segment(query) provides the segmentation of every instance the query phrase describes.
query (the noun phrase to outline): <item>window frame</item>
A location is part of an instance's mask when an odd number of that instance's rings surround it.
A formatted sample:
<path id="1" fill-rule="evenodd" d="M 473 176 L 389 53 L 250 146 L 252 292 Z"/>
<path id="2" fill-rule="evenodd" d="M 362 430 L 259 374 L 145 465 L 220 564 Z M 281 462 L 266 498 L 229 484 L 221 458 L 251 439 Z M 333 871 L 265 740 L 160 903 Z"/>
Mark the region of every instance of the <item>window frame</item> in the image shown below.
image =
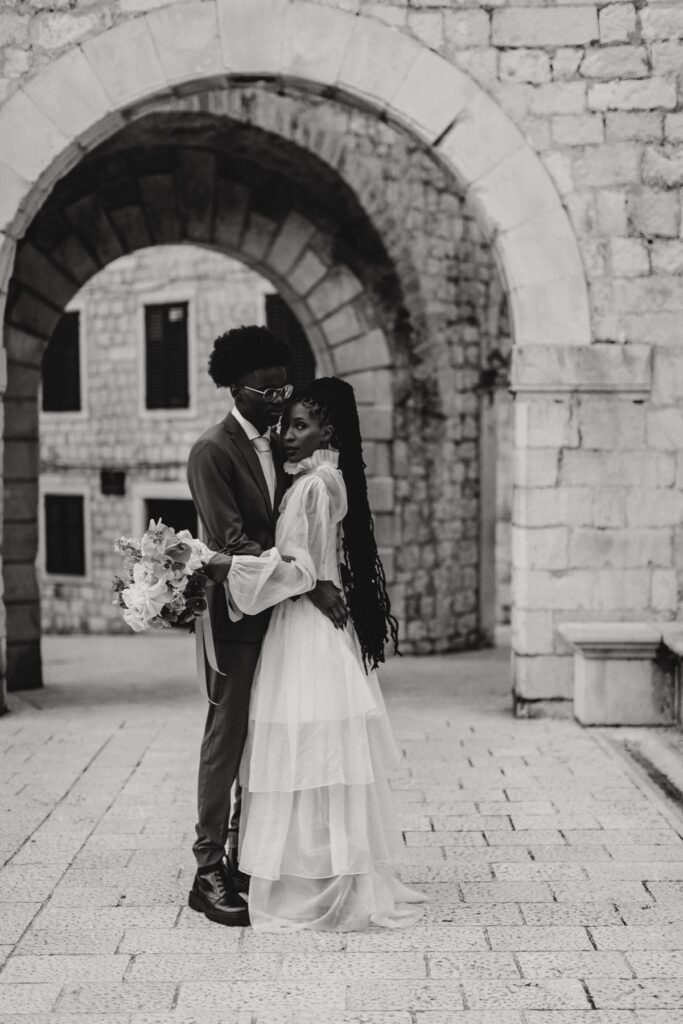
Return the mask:
<path id="1" fill-rule="evenodd" d="M 43 395 L 42 372 L 39 379 L 38 400 L 38 408 L 39 422 L 58 423 L 73 423 L 84 422 L 89 418 L 88 399 L 88 360 L 86 351 L 87 347 L 87 318 L 86 303 L 81 299 L 77 299 L 68 303 L 64 309 L 63 313 L 77 313 L 79 317 L 79 331 L 78 335 L 80 387 L 80 410 L 66 410 L 62 411 L 50 410 L 43 410 Z"/>
<path id="2" fill-rule="evenodd" d="M 39 539 L 38 558 L 40 575 L 48 583 L 78 585 L 93 582 L 92 536 L 91 512 L 92 498 L 92 489 L 89 481 L 82 477 L 68 477 L 46 474 L 39 478 L 39 502 L 38 511 Z M 83 497 L 83 509 L 84 574 L 49 573 L 47 567 L 47 528 L 45 508 L 45 499 L 47 495 Z"/>
<path id="3" fill-rule="evenodd" d="M 141 419 L 155 421 L 173 419 L 191 419 L 197 416 L 197 335 L 195 318 L 196 314 L 196 288 L 169 286 L 164 288 L 146 291 L 140 295 L 137 314 L 138 332 L 137 354 L 138 398 L 138 412 Z M 146 369 L 146 333 L 145 310 L 147 306 L 164 304 L 171 305 L 187 303 L 188 406 L 184 408 L 148 409 L 146 405 L 147 390 Z"/>

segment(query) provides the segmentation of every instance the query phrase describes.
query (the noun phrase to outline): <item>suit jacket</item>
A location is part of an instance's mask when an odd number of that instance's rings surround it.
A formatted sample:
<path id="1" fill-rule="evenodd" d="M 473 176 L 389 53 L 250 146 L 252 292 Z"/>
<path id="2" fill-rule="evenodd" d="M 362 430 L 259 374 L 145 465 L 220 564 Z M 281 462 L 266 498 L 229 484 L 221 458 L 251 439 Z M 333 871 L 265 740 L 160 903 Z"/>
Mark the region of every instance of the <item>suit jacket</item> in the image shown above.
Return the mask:
<path id="1" fill-rule="evenodd" d="M 188 482 L 204 532 L 204 541 L 215 550 L 223 550 L 229 554 L 258 554 L 274 545 L 277 511 L 288 482 L 282 466 L 283 461 L 278 438 L 271 441 L 276 476 L 275 502 L 272 508 L 265 477 L 257 454 L 239 423 L 230 412 L 222 422 L 208 429 L 192 446 L 188 463 Z M 233 622 L 229 618 L 223 584 L 208 583 L 207 598 L 212 628 L 217 644 L 260 641 L 266 631 L 271 610 Z"/>

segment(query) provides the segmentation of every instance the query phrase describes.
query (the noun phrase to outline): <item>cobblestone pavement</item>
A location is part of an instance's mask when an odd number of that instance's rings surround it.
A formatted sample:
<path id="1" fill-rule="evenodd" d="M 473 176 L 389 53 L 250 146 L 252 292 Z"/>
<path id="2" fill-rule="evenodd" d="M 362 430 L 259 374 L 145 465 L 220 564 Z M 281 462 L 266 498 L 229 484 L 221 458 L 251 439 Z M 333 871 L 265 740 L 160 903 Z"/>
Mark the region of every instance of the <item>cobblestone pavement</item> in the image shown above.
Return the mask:
<path id="1" fill-rule="evenodd" d="M 196 762 L 204 704 L 193 680 L 193 646 L 182 636 L 146 638 L 48 639 L 49 687 L 13 702 L 13 713 L 0 720 L 2 806 L 0 900 L 0 1024 L 343 1024 L 676 1024 L 683 1021 L 683 847 L 675 816 L 600 736 L 566 721 L 516 721 L 510 715 L 504 654 L 392 660 L 384 675 L 388 704 L 405 759 L 393 780 L 406 844 L 400 875 L 431 896 L 422 925 L 410 931 L 272 936 L 212 925 L 185 906 L 193 871 L 191 853 Z"/>

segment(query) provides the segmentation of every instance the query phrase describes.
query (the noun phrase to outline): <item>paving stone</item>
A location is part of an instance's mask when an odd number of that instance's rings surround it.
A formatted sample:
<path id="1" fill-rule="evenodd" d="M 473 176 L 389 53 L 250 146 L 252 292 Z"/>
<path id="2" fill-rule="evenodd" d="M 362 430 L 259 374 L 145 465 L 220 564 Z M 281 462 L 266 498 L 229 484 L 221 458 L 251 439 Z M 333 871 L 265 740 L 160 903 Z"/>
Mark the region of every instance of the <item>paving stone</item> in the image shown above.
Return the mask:
<path id="1" fill-rule="evenodd" d="M 599 927 L 591 928 L 591 935 L 597 948 L 607 950 L 676 950 L 683 949 L 683 925 L 673 926 L 655 926 L 646 927 L 637 926 L 607 927 Z"/>
<path id="2" fill-rule="evenodd" d="M 492 927 L 487 929 L 492 949 L 520 951 L 588 950 L 592 948 L 586 928 L 576 927 Z"/>
<path id="3" fill-rule="evenodd" d="M 6 965 L 2 975 L 2 982 L 39 984 L 59 981 L 64 984 L 79 982 L 102 982 L 106 984 L 122 980 L 130 961 L 129 956 L 103 955 L 93 954 L 88 956 L 78 955 L 26 955 L 14 958 Z"/>
<path id="4" fill-rule="evenodd" d="M 424 952 L 399 951 L 395 950 L 384 952 L 351 952 L 320 954 L 303 954 L 296 956 L 285 956 L 282 963 L 281 974 L 284 979 L 298 981 L 304 978 L 315 978 L 324 983 L 329 979 L 340 979 L 352 982 L 358 979 L 375 978 L 380 979 L 393 978 L 406 980 L 412 978 L 426 978 L 426 968 Z"/>
<path id="5" fill-rule="evenodd" d="M 323 986 L 314 981 L 300 982 L 247 981 L 235 980 L 228 982 L 186 982 L 180 984 L 177 1006 L 181 1012 L 210 1013 L 220 1012 L 226 1005 L 236 1010 L 266 1011 L 275 1006 L 283 1010 L 325 1013 L 345 1009 L 346 987 L 343 981 L 329 981 Z M 373 981 L 360 982 L 358 988 L 365 986 L 397 985 L 402 983 L 394 981 Z M 393 1008 L 384 1004 L 382 1008 Z M 397 1009 L 405 1008 L 400 1004 Z"/>
<path id="6" fill-rule="evenodd" d="M 606 844 L 606 848 L 613 859 L 619 862 L 626 861 L 640 861 L 664 863 L 669 862 L 683 861 L 683 842 L 669 845 L 644 845 Z"/>
<path id="7" fill-rule="evenodd" d="M 585 880 L 585 873 L 580 866 L 573 864 L 547 862 L 547 863 L 498 863 L 494 865 L 494 873 L 497 880 L 532 881 L 578 881 Z"/>
<path id="8" fill-rule="evenodd" d="M 504 832 L 489 831 L 485 832 L 486 842 L 490 845 L 522 845 L 528 847 L 535 845 L 567 845 L 563 834 L 557 830 L 547 829 L 533 829 L 517 830 L 510 833 Z"/>
<path id="9" fill-rule="evenodd" d="M 525 1011 L 525 1024 L 641 1024 L 641 1017 L 632 1011 L 616 1010 L 606 1010 L 602 1011 L 592 1009 L 588 1011 L 581 1010 L 559 1011 Z"/>
<path id="10" fill-rule="evenodd" d="M 683 950 L 659 950 L 655 951 L 629 951 L 626 958 L 633 969 L 635 975 L 639 978 L 674 977 L 678 978 L 683 977 Z"/>
<path id="11" fill-rule="evenodd" d="M 591 846 L 531 845 L 528 850 L 531 859 L 540 863 L 560 863 L 595 864 L 596 862 L 611 861 L 613 858 L 609 850 L 605 847 L 597 845 Z"/>
<path id="12" fill-rule="evenodd" d="M 477 832 L 495 830 L 510 830 L 512 826 L 510 820 L 500 815 L 485 816 L 480 814 L 473 815 L 455 815 L 433 816 L 434 831 L 454 832 L 463 831 L 473 831 Z"/>
<path id="13" fill-rule="evenodd" d="M 57 954 L 98 954 L 113 953 L 117 951 L 123 934 L 121 930 L 114 928 L 102 930 L 78 930 L 68 929 L 68 920 L 64 929 L 29 929 L 16 948 L 17 956 Z"/>
<path id="14" fill-rule="evenodd" d="M 683 978 L 658 978 L 652 979 L 633 979 L 629 980 L 619 979 L 595 978 L 587 980 L 588 988 L 595 1006 L 599 1008 L 622 1008 L 626 1009 L 671 1008 L 683 1010 Z"/>
<path id="15" fill-rule="evenodd" d="M 650 896 L 642 882 L 630 882 L 617 879 L 613 881 L 591 882 L 552 882 L 552 888 L 555 898 L 560 902 L 575 902 L 582 899 L 594 899 L 599 902 L 613 901 L 618 904 L 626 902 L 633 902 L 642 903 L 654 901 L 654 895 Z"/>
<path id="16" fill-rule="evenodd" d="M 134 927 L 126 929 L 125 934 L 117 939 L 117 952 L 137 955 L 142 954 L 190 955 L 199 953 L 236 952 L 240 941 L 241 929 L 233 928 L 194 929 L 190 928 L 165 929 L 139 928 Z"/>
<path id="17" fill-rule="evenodd" d="M 464 981 L 463 986 L 468 1007 L 475 1009 L 487 1007 L 498 1008 L 506 1006 L 525 1009 L 541 1009 L 588 1008 L 590 1004 L 583 987 L 577 979 L 545 979 L 541 981 Z"/>
<path id="18" fill-rule="evenodd" d="M 128 927 L 136 927 L 173 928 L 178 918 L 178 909 L 174 907 L 102 907 L 92 906 L 69 908 L 68 916 L 63 909 L 48 903 L 36 917 L 32 925 L 32 930 L 52 930 L 62 928 L 67 931 L 78 930 L 97 930 L 103 928 L 111 928 L 121 931 Z M 199 919 L 199 915 L 189 910 L 194 920 Z M 206 924 L 206 919 L 200 919 Z"/>
<path id="19" fill-rule="evenodd" d="M 488 883 L 465 883 L 461 886 L 465 902 L 489 902 L 493 903 L 516 902 L 551 902 L 553 898 L 550 887 L 546 882 L 510 882 L 496 881 Z"/>
<path id="20" fill-rule="evenodd" d="M 453 980 L 415 981 L 390 981 L 376 980 L 371 982 L 363 981 L 347 988 L 347 1009 L 352 1010 L 408 1010 L 413 1012 L 434 1009 L 455 1010 L 464 1008 L 461 985 Z"/>
<path id="21" fill-rule="evenodd" d="M 117 1012 L 122 1013 L 140 1010 L 158 1011 L 171 1009 L 176 989 L 175 983 L 167 984 L 133 984 L 125 982 L 120 984 L 82 984 L 77 986 L 67 985 L 62 989 L 62 994 L 58 1006 L 59 1011 L 77 1014 L 95 1012 Z"/>
<path id="22" fill-rule="evenodd" d="M 586 871 L 591 880 L 639 880 L 643 882 L 662 881 L 683 881 L 683 861 L 670 861 L 666 862 L 650 861 L 631 861 L 627 862 L 593 865 L 587 864 Z"/>
<path id="23" fill-rule="evenodd" d="M 622 953 L 610 951 L 581 950 L 576 952 L 559 951 L 547 952 L 518 952 L 517 959 L 523 976 L 531 978 L 542 978 L 565 977 L 573 978 L 604 977 L 631 978 L 634 974 Z"/>
<path id="24" fill-rule="evenodd" d="M 0 943 L 17 941 L 40 909 L 40 903 L 32 902 L 0 905 Z"/>
<path id="25" fill-rule="evenodd" d="M 434 979 L 448 978 L 452 979 L 483 978 L 519 978 L 519 972 L 511 953 L 486 952 L 482 953 L 460 953 L 430 953 L 428 957 L 429 969 L 429 976 Z"/>
<path id="26" fill-rule="evenodd" d="M 635 830 L 631 829 L 617 830 L 571 830 L 562 830 L 568 844 L 593 845 L 598 841 L 602 845 L 610 846 L 621 844 L 625 846 L 636 845 L 657 845 L 661 844 L 669 846 L 678 839 L 673 829 L 660 828 L 655 829 Z"/>
<path id="27" fill-rule="evenodd" d="M 622 920 L 621 913 L 614 903 L 594 903 L 589 901 L 578 903 L 534 903 L 522 904 L 520 908 L 523 917 L 527 925 L 540 926 L 583 926 L 621 924 Z"/>
<path id="28" fill-rule="evenodd" d="M 419 925 L 410 929 L 379 929 L 347 934 L 346 947 L 350 953 L 360 951 L 368 952 L 413 950 L 422 952 L 487 950 L 488 946 L 484 929 L 464 926 L 446 925 L 426 927 Z"/>
<path id="29" fill-rule="evenodd" d="M 0 1014 L 11 1013 L 25 1015 L 44 1012 L 51 1010 L 55 1004 L 62 988 L 61 984 L 37 984 L 33 985 L 19 984 L 4 984 L 0 982 Z"/>

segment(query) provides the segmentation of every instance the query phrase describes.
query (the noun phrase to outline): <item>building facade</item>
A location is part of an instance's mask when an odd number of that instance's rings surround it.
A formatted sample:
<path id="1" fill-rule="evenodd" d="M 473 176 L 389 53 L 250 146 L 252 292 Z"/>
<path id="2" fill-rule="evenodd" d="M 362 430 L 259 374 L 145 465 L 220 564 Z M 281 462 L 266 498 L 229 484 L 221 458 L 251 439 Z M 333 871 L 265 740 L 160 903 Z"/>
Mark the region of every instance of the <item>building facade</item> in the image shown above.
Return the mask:
<path id="1" fill-rule="evenodd" d="M 120 560 L 112 546 L 119 535 L 140 536 L 151 517 L 197 533 L 198 523 L 185 476 L 191 443 L 211 424 L 220 420 L 233 405 L 229 391 L 216 389 L 206 370 L 214 337 L 244 323 L 264 323 L 285 337 L 293 353 L 290 377 L 298 384 L 316 374 L 315 362 L 306 339 L 283 301 L 264 278 L 237 261 L 194 246 L 159 246 L 122 257 L 92 278 L 69 304 L 43 356 L 40 404 L 40 481 L 38 565 L 43 633 L 128 633 L 111 593 L 111 578 L 120 571 Z M 490 393 L 498 463 L 496 469 L 496 516 L 491 543 L 495 544 L 496 580 L 495 626 L 509 623 L 511 456 L 511 404 L 508 393 L 499 387 Z"/>
<path id="2" fill-rule="evenodd" d="M 126 253 L 160 242 L 194 241 L 240 259 L 267 277 L 297 315 L 321 368 L 353 379 L 361 398 L 378 535 L 390 558 L 397 602 L 412 650 L 426 653 L 481 644 L 491 620 L 494 564 L 482 539 L 491 522 L 488 464 L 486 386 L 501 359 L 493 351 L 504 320 L 510 323 L 515 452 L 511 595 L 516 706 L 573 697 L 573 659 L 556 627 L 569 619 L 672 621 L 680 614 L 680 526 L 683 498 L 679 443 L 683 403 L 681 185 L 683 23 L 680 4 L 663 2 L 437 3 L 432 0 L 212 0 L 159 4 L 154 0 L 108 0 L 63 10 L 21 5 L 1 12 L 3 47 L 0 135 L 3 140 L 0 201 L 6 351 L 4 569 L 8 671 L 16 686 L 40 683 L 39 618 L 34 564 L 37 541 L 38 420 L 36 403 L 42 351 L 68 301 L 99 269 Z"/>

